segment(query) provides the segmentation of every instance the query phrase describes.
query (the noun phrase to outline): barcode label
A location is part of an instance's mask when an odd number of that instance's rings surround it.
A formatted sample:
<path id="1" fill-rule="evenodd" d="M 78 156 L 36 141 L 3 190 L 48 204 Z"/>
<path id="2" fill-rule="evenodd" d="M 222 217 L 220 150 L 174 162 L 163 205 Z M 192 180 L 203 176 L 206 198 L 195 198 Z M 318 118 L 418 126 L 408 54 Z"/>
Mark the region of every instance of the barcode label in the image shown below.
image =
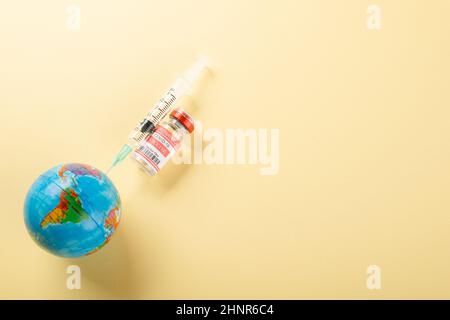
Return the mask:
<path id="1" fill-rule="evenodd" d="M 138 151 L 145 155 L 147 157 L 157 165 L 161 164 L 160 163 L 160 160 L 158 155 L 156 152 L 151 149 L 144 146 L 140 146 L 138 149 Z"/>

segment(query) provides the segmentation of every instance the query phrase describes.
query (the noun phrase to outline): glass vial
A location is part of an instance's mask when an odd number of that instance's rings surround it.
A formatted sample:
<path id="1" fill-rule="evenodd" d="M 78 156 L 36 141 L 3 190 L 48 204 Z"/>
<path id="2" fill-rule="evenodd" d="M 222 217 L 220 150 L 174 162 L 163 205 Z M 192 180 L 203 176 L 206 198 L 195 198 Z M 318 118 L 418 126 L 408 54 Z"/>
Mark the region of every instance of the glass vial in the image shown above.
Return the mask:
<path id="1" fill-rule="evenodd" d="M 174 154 L 179 150 L 181 142 L 186 135 L 192 133 L 194 129 L 194 120 L 189 114 L 182 109 L 179 108 L 172 111 L 169 116 L 169 120 L 162 123 L 156 126 L 155 131 L 139 144 L 131 156 L 142 166 L 142 168 L 145 172 L 152 176 L 159 172 L 161 169 Z"/>

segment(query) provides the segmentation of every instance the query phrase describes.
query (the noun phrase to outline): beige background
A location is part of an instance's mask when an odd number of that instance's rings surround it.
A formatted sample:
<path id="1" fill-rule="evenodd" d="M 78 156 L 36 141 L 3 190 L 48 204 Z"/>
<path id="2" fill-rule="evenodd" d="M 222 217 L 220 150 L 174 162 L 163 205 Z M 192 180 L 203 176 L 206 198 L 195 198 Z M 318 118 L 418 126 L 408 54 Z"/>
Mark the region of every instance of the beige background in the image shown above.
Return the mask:
<path id="1" fill-rule="evenodd" d="M 0 137 L 2 158 L 0 162 L 1 227 L 0 238 L 0 298 L 446 298 L 450 298 L 450 196 L 449 61 L 450 1 L 377 0 L 383 12 L 382 31 L 366 30 L 367 0 L 330 1 L 207 1 L 4 1 L 0 11 Z M 40 173 L 61 162 L 84 162 L 105 170 L 135 124 L 182 70 L 191 64 L 199 53 L 209 56 L 215 64 L 214 73 L 194 98 L 184 103 L 207 128 L 280 128 L 280 172 L 274 176 L 259 176 L 259 165 L 220 165 L 167 166 L 160 176 L 150 180 L 129 159 L 110 175 L 123 199 L 123 220 L 109 245 L 93 256 L 76 260 L 59 259 L 38 248 L 27 234 L 22 217 L 23 201 L 29 186 Z M 66 29 L 66 6 L 72 2 L 81 6 L 81 30 L 73 32 Z M 82 269 L 82 290 L 66 290 L 66 266 L 77 263 Z M 366 288 L 366 268 L 373 263 L 382 269 L 382 291 L 371 291 Z"/>

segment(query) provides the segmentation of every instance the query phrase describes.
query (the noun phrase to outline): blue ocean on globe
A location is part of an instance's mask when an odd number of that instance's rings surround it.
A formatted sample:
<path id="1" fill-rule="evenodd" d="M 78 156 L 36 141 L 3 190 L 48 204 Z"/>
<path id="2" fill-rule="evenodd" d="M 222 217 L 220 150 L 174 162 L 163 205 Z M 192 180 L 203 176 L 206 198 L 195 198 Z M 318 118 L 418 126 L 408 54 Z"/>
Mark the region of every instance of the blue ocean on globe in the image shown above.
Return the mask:
<path id="1" fill-rule="evenodd" d="M 103 173 L 95 168 L 85 164 L 71 163 L 56 166 L 39 176 L 29 189 L 24 205 L 24 218 L 26 226 L 32 238 L 42 247 L 53 254 L 63 257 L 71 258 L 84 256 L 96 252 L 108 242 L 118 226 L 121 215 L 121 203 L 119 195 L 111 180 Z"/>

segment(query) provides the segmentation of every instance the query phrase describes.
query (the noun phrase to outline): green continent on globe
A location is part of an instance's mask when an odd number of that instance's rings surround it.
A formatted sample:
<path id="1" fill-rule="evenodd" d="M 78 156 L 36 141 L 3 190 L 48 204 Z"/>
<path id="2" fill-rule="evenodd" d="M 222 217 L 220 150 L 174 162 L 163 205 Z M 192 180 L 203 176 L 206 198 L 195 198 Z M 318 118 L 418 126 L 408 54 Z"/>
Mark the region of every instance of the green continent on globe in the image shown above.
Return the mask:
<path id="1" fill-rule="evenodd" d="M 74 223 L 78 223 L 83 220 L 88 218 L 88 214 L 86 212 L 83 208 L 79 195 L 71 188 L 68 188 L 61 191 L 59 204 L 44 217 L 40 224 L 41 228 L 45 228 L 49 225 L 54 224 L 62 224 L 70 222 Z"/>

